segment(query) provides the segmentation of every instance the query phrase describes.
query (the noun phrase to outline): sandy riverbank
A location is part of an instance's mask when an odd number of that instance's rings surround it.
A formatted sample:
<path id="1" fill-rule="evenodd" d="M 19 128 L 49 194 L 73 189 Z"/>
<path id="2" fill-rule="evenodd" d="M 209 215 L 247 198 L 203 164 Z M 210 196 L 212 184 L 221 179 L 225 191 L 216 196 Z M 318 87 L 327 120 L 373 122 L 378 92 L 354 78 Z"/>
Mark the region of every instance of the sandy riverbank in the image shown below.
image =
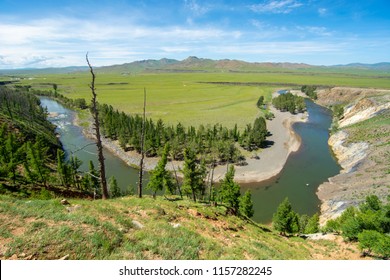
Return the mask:
<path id="1" fill-rule="evenodd" d="M 259 159 L 253 159 L 248 157 L 246 161 L 248 164 L 244 166 L 235 166 L 235 180 L 239 183 L 261 182 L 271 178 L 279 174 L 283 168 L 289 155 L 299 149 L 301 141 L 299 137 L 292 128 L 292 125 L 297 122 L 305 122 L 308 118 L 307 113 L 292 115 L 287 112 L 281 112 L 273 108 L 271 110 L 275 117 L 273 120 L 267 120 L 267 128 L 271 135 L 266 139 L 273 144 L 269 147 L 257 152 Z M 133 151 L 125 152 L 119 145 L 118 141 L 114 141 L 104 138 L 102 140 L 104 147 L 109 150 L 115 155 L 122 159 L 126 163 L 131 166 L 138 166 L 140 161 L 140 155 Z M 214 176 L 214 181 L 218 181 L 224 177 L 227 169 L 226 165 L 215 167 Z M 158 162 L 158 158 L 145 158 L 144 165 L 146 170 L 152 170 Z M 174 161 L 168 163 L 167 168 L 173 171 L 177 171 L 182 167 L 183 163 Z M 92 128 L 84 129 L 84 134 L 88 137 L 93 137 Z M 275 92 L 274 97 L 279 93 Z"/>

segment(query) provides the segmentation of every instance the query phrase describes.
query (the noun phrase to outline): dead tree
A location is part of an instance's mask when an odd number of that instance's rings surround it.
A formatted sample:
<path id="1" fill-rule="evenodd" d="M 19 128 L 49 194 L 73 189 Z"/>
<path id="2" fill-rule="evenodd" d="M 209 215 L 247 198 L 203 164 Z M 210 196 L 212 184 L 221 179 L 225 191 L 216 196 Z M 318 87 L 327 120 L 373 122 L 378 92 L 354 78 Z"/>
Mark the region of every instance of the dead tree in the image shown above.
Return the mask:
<path id="1" fill-rule="evenodd" d="M 104 160 L 105 160 L 103 153 L 103 146 L 101 140 L 99 114 L 97 106 L 98 106 L 97 101 L 97 97 L 95 85 L 95 74 L 91 65 L 88 58 L 88 52 L 86 58 L 92 77 L 92 81 L 90 87 L 92 93 L 91 108 L 94 125 L 96 141 L 96 144 L 98 152 L 99 171 L 100 175 L 100 183 L 102 191 L 102 199 L 108 199 L 109 197 L 107 184 L 105 170 L 105 164 Z"/>
<path id="2" fill-rule="evenodd" d="M 144 96 L 143 113 L 143 117 L 141 133 L 141 156 L 139 170 L 139 176 L 138 193 L 138 197 L 141 198 L 142 198 L 143 181 L 143 164 L 145 153 L 144 148 L 145 136 L 145 132 L 146 112 L 146 90 L 144 87 Z"/>

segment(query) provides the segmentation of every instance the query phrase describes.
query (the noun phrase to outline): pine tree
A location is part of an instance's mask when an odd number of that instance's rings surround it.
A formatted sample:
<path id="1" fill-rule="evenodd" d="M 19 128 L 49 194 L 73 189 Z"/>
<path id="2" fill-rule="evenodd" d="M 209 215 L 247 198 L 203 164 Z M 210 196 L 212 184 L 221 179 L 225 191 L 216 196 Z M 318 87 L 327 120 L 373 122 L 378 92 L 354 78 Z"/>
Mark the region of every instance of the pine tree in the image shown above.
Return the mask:
<path id="1" fill-rule="evenodd" d="M 115 198 L 119 197 L 123 194 L 122 193 L 117 183 L 117 181 L 115 177 L 113 176 L 109 179 L 108 186 L 109 184 L 110 197 Z"/>
<path id="2" fill-rule="evenodd" d="M 310 218 L 309 219 L 304 231 L 304 233 L 309 234 L 311 234 L 319 232 L 319 214 L 317 213 Z"/>
<path id="3" fill-rule="evenodd" d="M 170 171 L 166 170 L 166 166 L 168 161 L 167 157 L 169 152 L 169 145 L 167 144 L 164 148 L 164 150 L 160 160 L 159 161 L 156 167 L 151 172 L 151 174 L 149 182 L 147 186 L 147 188 L 151 189 L 154 193 L 154 197 L 156 195 L 157 191 L 161 191 L 165 188 L 166 192 L 171 194 L 174 193 L 175 188 L 175 184 L 174 184 L 172 175 L 171 175 Z"/>
<path id="4" fill-rule="evenodd" d="M 6 167 L 6 169 L 8 173 L 8 177 L 13 180 L 12 181 L 14 185 L 16 183 L 17 171 L 17 167 L 20 163 L 20 149 L 19 145 L 16 140 L 14 133 L 9 133 L 5 144 L 5 155 L 6 155 L 4 159 L 8 159 L 4 163 Z"/>
<path id="5" fill-rule="evenodd" d="M 96 170 L 92 161 L 91 159 L 89 162 L 89 170 L 88 175 L 90 187 L 93 191 L 94 193 L 94 197 L 96 197 L 96 195 L 101 195 L 101 190 L 99 182 L 99 174 L 97 170 Z"/>
<path id="6" fill-rule="evenodd" d="M 273 225 L 274 229 L 279 231 L 280 233 L 284 235 L 287 233 L 294 233 L 299 231 L 299 223 L 298 216 L 292 209 L 292 207 L 288 199 L 289 198 L 285 198 L 283 202 L 279 205 L 277 211 L 273 216 Z"/>
<path id="7" fill-rule="evenodd" d="M 256 105 L 257 105 L 258 108 L 262 108 L 260 107 L 263 106 L 264 102 L 264 96 L 260 96 L 258 100 Z"/>
<path id="8" fill-rule="evenodd" d="M 219 197 L 222 203 L 225 203 L 231 212 L 235 215 L 237 215 L 239 210 L 240 192 L 240 187 L 234 180 L 234 178 L 235 170 L 233 165 L 230 165 L 228 172 L 225 174 L 225 178 L 219 183 L 221 183 L 219 189 Z"/>
<path id="9" fill-rule="evenodd" d="M 67 166 L 65 162 L 65 154 L 62 150 L 58 149 L 57 150 L 57 173 L 59 174 L 62 185 L 65 187 L 68 185 L 67 182 L 68 179 L 67 174 Z"/>
<path id="10" fill-rule="evenodd" d="M 80 183 L 79 168 L 82 164 L 82 161 L 77 158 L 76 156 L 72 156 L 69 163 L 70 176 L 72 179 L 73 183 L 76 188 L 80 189 Z"/>
<path id="11" fill-rule="evenodd" d="M 239 204 L 239 210 L 240 214 L 249 218 L 253 217 L 254 214 L 253 203 L 251 196 L 251 192 L 249 190 L 245 192 L 244 196 L 240 197 Z"/>
<path id="12" fill-rule="evenodd" d="M 49 172 L 49 169 L 47 165 L 48 157 L 47 153 L 48 151 L 48 147 L 44 147 L 40 139 L 37 139 L 35 144 L 31 144 L 31 142 L 27 142 L 26 146 L 27 160 L 25 163 L 25 168 L 29 179 L 33 182 L 37 181 L 41 183 L 45 186 L 47 185 L 47 181 Z"/>
<path id="13" fill-rule="evenodd" d="M 206 170 L 205 166 L 199 165 L 196 161 L 196 157 L 195 152 L 189 149 L 185 149 L 184 154 L 184 163 L 183 174 L 184 176 L 182 189 L 185 192 L 192 195 L 192 199 L 196 202 L 196 198 L 197 194 L 204 192 L 205 187 L 204 185 L 204 181 L 206 174 Z"/>

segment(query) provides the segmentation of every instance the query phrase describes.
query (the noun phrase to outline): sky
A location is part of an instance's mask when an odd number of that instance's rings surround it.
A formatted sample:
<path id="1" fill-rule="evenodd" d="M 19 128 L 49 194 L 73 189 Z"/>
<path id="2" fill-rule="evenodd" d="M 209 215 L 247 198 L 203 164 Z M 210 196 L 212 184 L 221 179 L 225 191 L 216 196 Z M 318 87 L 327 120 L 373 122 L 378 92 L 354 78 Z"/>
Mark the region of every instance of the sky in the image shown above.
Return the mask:
<path id="1" fill-rule="evenodd" d="M 280 62 L 303 63 L 315 65 L 330 65 L 354 63 L 367 63 L 390 62 L 390 0 L 384 0 L 241 0 L 237 1 L 227 0 L 120 0 L 63 0 L 59 1 L 23 0 L 0 0 L 0 69 L 60 67 L 73 66 L 86 66 L 85 56 L 87 51 L 92 65 L 97 66 L 120 64 L 139 60 L 169 58 L 181 60 L 191 56 L 214 59 L 236 59 L 251 62 Z"/>

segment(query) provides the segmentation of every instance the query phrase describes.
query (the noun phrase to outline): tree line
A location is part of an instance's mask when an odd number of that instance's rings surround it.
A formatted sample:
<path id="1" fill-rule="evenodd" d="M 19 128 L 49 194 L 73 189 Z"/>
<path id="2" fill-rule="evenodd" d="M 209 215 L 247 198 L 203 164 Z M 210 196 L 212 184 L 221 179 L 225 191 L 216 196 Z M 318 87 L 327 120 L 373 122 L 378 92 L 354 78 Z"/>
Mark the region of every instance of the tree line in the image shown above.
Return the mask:
<path id="1" fill-rule="evenodd" d="M 316 92 L 315 92 L 317 88 L 316 86 L 312 85 L 303 85 L 301 88 L 301 92 L 305 93 L 307 96 L 314 100 L 316 100 L 318 97 Z"/>
<path id="2" fill-rule="evenodd" d="M 281 94 L 273 99 L 272 102 L 275 108 L 281 111 L 287 111 L 291 113 L 291 114 L 300 113 L 304 112 L 306 109 L 306 104 L 304 98 L 300 96 L 294 95 L 290 92 L 288 92 L 284 94 Z"/>
<path id="3" fill-rule="evenodd" d="M 144 149 L 147 157 L 161 156 L 165 145 L 169 144 L 173 159 L 178 160 L 183 160 L 185 148 L 191 149 L 198 155 L 202 155 L 205 157 L 213 157 L 215 162 L 222 163 L 236 163 L 245 160 L 236 144 L 237 143 L 245 149 L 251 151 L 262 147 L 267 135 L 266 123 L 264 118 L 260 117 L 255 120 L 253 124 L 248 124 L 242 132 L 238 130 L 237 125 L 230 129 L 219 124 L 209 125 L 201 125 L 197 128 L 190 126 L 186 128 L 180 122 L 175 125 L 167 125 L 160 119 L 155 122 L 151 119 L 145 119 L 145 138 Z M 126 150 L 136 150 L 139 154 L 141 151 L 141 135 L 143 120 L 141 116 L 137 115 L 132 116 L 116 110 L 110 105 L 102 104 L 99 109 L 103 135 L 108 138 L 119 141 L 121 147 Z"/>

